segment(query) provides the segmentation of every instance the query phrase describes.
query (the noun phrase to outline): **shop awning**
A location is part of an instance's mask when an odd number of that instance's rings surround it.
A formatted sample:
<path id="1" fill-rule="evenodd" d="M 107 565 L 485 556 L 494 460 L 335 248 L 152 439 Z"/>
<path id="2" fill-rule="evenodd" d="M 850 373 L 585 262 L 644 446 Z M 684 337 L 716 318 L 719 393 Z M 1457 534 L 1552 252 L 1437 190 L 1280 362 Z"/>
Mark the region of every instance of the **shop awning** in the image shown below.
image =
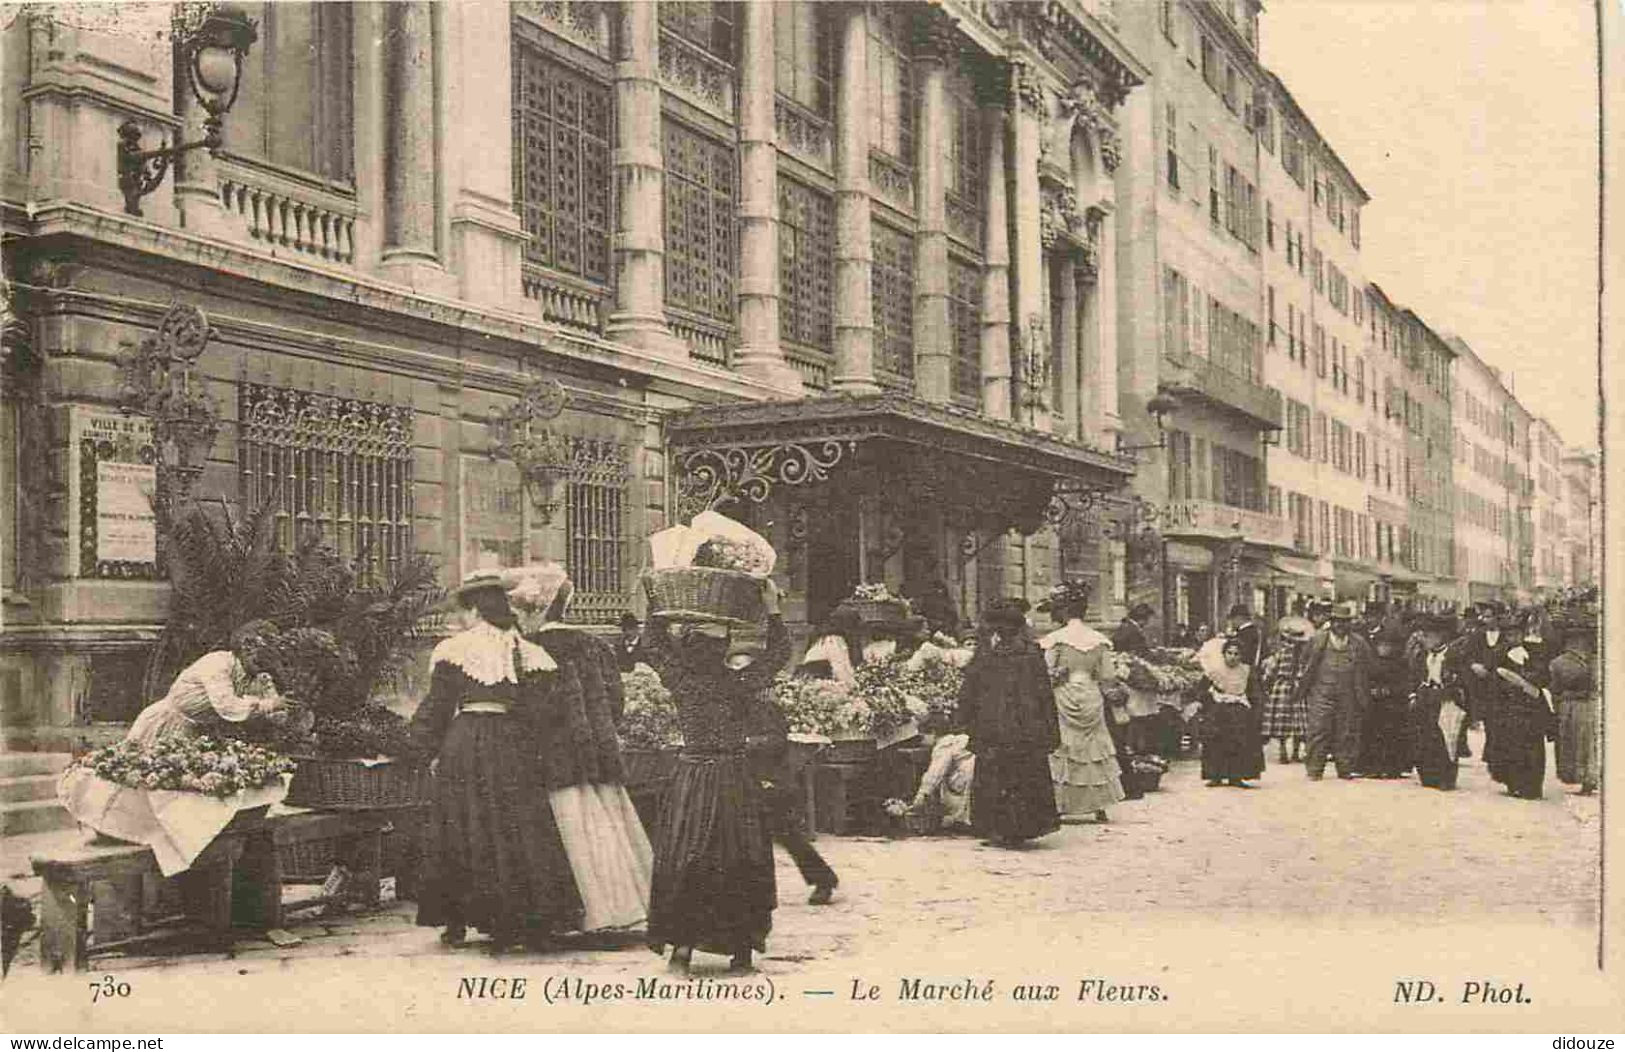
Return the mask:
<path id="1" fill-rule="evenodd" d="M 679 411 L 666 418 L 666 436 L 673 455 L 681 514 L 744 501 L 761 503 L 780 487 L 818 487 L 838 479 L 844 492 L 879 488 L 912 501 L 927 501 L 963 507 L 987 524 L 1031 534 L 1064 510 L 1059 493 L 1073 511 L 1124 490 L 1134 471 L 1134 460 L 951 406 L 930 404 L 898 392 L 878 394 L 821 396 L 789 401 L 721 404 Z"/>
<path id="2" fill-rule="evenodd" d="M 1269 561 L 1270 568 L 1279 574 L 1318 581 L 1320 577 L 1319 568 L 1314 560 L 1282 555 L 1275 555 Z"/>
<path id="3" fill-rule="evenodd" d="M 1354 599 L 1363 600 L 1368 597 L 1371 585 L 1378 580 L 1377 574 L 1369 570 L 1352 566 L 1334 564 L 1333 582 L 1335 595 L 1339 599 Z"/>

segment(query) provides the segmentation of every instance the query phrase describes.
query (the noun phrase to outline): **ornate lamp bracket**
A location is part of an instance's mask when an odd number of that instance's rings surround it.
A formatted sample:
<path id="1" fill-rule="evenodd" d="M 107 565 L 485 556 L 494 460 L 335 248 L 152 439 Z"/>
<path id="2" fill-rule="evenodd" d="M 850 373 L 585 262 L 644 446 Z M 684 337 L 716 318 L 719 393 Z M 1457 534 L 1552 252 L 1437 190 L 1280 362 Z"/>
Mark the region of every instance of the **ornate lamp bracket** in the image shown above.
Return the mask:
<path id="1" fill-rule="evenodd" d="M 169 308 L 160 321 L 157 331 L 126 350 L 120 361 L 122 376 L 120 407 L 123 412 L 147 416 L 152 420 L 153 441 L 161 459 L 160 468 L 171 482 L 165 496 L 172 501 L 186 500 L 201 473 L 220 426 L 219 416 L 205 392 L 202 380 L 193 376 L 193 367 L 214 334 L 203 312 L 195 306 L 176 303 Z"/>
<path id="2" fill-rule="evenodd" d="M 550 522 L 557 503 L 554 496 L 555 483 L 570 469 L 572 455 L 571 445 L 566 437 L 551 430 L 546 424 L 560 416 L 568 402 L 568 394 L 556 379 L 538 378 L 526 387 L 520 398 L 503 415 L 487 420 L 494 440 L 488 456 L 493 460 L 508 459 L 519 469 L 523 486 L 542 525 Z"/>
<path id="3" fill-rule="evenodd" d="M 691 518 L 693 514 L 731 503 L 765 503 L 776 485 L 797 486 L 826 481 L 829 473 L 855 445 L 849 440 L 828 439 L 810 443 L 710 446 L 677 451 L 675 457 L 678 470 L 678 517 Z"/>

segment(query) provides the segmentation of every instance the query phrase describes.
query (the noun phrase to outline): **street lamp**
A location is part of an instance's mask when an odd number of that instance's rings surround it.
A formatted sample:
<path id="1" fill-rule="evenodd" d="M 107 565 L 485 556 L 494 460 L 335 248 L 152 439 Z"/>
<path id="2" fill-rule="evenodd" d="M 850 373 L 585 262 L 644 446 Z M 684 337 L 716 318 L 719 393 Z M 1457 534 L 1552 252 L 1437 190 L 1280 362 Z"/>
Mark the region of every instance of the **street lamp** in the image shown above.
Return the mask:
<path id="1" fill-rule="evenodd" d="M 553 494 L 556 484 L 567 472 L 572 461 L 573 451 L 569 438 L 543 425 L 560 415 L 568 401 L 567 392 L 556 379 L 539 378 L 527 387 L 518 401 L 502 415 L 487 421 L 494 439 L 488 455 L 493 459 L 508 459 L 518 467 L 524 489 L 541 524 L 549 524 L 557 504 Z"/>
<path id="2" fill-rule="evenodd" d="M 159 187 L 173 160 L 200 147 L 215 153 L 223 144 L 223 117 L 237 100 L 246 53 L 257 39 L 257 26 L 236 3 L 182 5 L 174 17 L 171 31 L 175 40 L 177 75 L 184 74 L 193 96 L 209 115 L 205 121 L 203 140 L 149 150 L 141 149 L 142 130 L 134 120 L 126 120 L 118 129 L 117 175 L 127 214 L 141 216 L 140 199 Z"/>
<path id="3" fill-rule="evenodd" d="M 1158 438 L 1155 443 L 1126 445 L 1122 443 L 1120 433 L 1116 452 L 1120 454 L 1129 454 L 1144 450 L 1166 448 L 1167 437 L 1165 427 L 1164 417 L 1178 408 L 1178 402 L 1166 391 L 1160 390 L 1147 401 L 1145 408 L 1147 413 L 1151 417 L 1157 430 Z"/>

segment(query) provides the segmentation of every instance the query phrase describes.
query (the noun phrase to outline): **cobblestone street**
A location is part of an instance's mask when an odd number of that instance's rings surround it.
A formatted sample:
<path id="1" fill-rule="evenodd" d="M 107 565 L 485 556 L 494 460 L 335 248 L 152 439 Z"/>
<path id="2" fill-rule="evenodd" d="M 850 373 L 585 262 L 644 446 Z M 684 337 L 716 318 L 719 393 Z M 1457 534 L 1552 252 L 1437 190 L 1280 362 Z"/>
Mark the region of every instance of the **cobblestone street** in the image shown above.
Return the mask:
<path id="1" fill-rule="evenodd" d="M 937 981 L 994 979 L 1000 1001 L 1016 982 L 1059 985 L 1061 1009 L 1076 1013 L 1079 980 L 1161 986 L 1166 1005 L 1097 1004 L 1094 1026 L 1158 1025 L 1144 1011 L 1212 1010 L 1211 997 L 1231 998 L 1306 966 L 1327 972 L 1329 998 L 1345 993 L 1328 969 L 1336 962 L 1351 967 L 1346 981 L 1370 986 L 1370 1009 L 1390 1008 L 1395 979 L 1434 976 L 1455 1001 L 1461 980 L 1538 980 L 1540 960 L 1578 968 L 1595 955 L 1600 801 L 1573 796 L 1549 779 L 1546 799 L 1532 803 L 1505 797 L 1473 760 L 1454 795 L 1420 789 L 1413 780 L 1308 783 L 1300 767 L 1271 767 L 1255 791 L 1204 787 L 1193 762 L 1177 763 L 1158 794 L 1114 808 L 1109 825 L 1070 825 L 1026 851 L 1001 851 L 969 838 L 819 838 L 818 845 L 843 878 L 832 906 L 808 907 L 799 874 L 780 853 L 779 908 L 760 978 L 772 980 L 779 1004 L 850 998 L 852 982 L 874 983 L 902 1026 L 910 1011 L 959 1012 L 967 1005 L 896 1004 L 900 979 L 912 976 Z M 193 991 L 221 982 L 242 994 L 245 977 L 287 977 L 294 984 L 254 982 L 257 1000 L 239 1009 L 257 1018 L 294 987 L 332 992 L 305 1009 L 342 1028 L 381 1013 L 435 1011 L 428 1028 L 456 1022 L 440 1010 L 456 1003 L 456 977 L 485 975 L 574 976 L 604 984 L 663 974 L 660 963 L 631 936 L 616 947 L 575 946 L 552 954 L 512 951 L 495 958 L 480 942 L 448 952 L 403 903 L 371 914 L 305 920 L 289 926 L 304 942 L 288 948 L 246 938 L 229 952 L 98 958 L 95 973 L 114 972 L 138 991 L 131 1001 L 97 1009 L 86 1021 L 161 1008 L 138 993 L 178 983 Z M 81 1012 L 82 981 L 40 977 L 34 946 L 17 960 L 7 988 L 69 998 L 64 1010 Z M 556 1025 L 509 1004 L 482 1024 L 521 1027 Z M 1530 961 L 1524 972 L 1478 976 L 1475 961 Z M 676 1026 L 669 1014 L 637 1019 L 622 1012 L 629 1026 Z M 719 977 L 723 959 L 701 957 L 695 973 Z M 349 1003 L 343 992 L 357 981 L 374 992 Z M 1282 1009 L 1250 997 L 1237 1011 Z M 1579 990 L 1540 992 L 1581 998 Z M 20 868 L 8 853 L 7 874 Z"/>

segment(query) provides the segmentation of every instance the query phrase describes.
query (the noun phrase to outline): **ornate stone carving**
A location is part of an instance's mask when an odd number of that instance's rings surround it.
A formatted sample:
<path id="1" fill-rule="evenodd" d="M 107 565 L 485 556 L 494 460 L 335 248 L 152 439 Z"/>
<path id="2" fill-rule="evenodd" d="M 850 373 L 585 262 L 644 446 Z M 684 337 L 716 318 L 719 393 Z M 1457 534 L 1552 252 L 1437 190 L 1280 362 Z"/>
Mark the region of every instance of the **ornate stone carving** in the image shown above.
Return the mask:
<path id="1" fill-rule="evenodd" d="M 733 68 L 674 33 L 662 31 L 659 40 L 659 69 L 661 82 L 718 116 L 731 121 L 734 117 Z"/>
<path id="2" fill-rule="evenodd" d="M 1043 119 L 1050 116 L 1050 94 L 1038 69 L 1030 63 L 1017 60 L 1010 64 L 1011 82 L 1011 97 L 1019 102 L 1022 109 L 1031 115 Z"/>
<path id="3" fill-rule="evenodd" d="M 121 375 L 120 406 L 123 411 L 148 417 L 152 423 L 153 444 L 160 454 L 164 500 L 183 501 L 200 475 L 220 427 L 219 415 L 207 395 L 203 378 L 194 375 L 193 368 L 214 333 L 202 311 L 193 305 L 176 303 L 164 314 L 155 333 L 126 349 L 120 360 Z"/>
<path id="4" fill-rule="evenodd" d="M 779 147 L 827 167 L 831 164 L 832 148 L 830 123 L 782 96 L 775 99 L 775 128 Z"/>
<path id="5" fill-rule="evenodd" d="M 1083 217 L 1078 210 L 1075 190 L 1068 186 L 1045 186 L 1042 191 L 1040 211 L 1040 230 L 1041 240 L 1046 250 L 1054 248 L 1063 238 L 1076 240 L 1082 237 L 1082 227 Z"/>
<path id="6" fill-rule="evenodd" d="M 1076 123 L 1091 132 L 1095 140 L 1102 164 L 1107 172 L 1114 172 L 1121 160 L 1121 147 L 1115 120 L 1110 113 L 1114 103 L 1109 103 L 1103 94 L 1102 85 L 1107 82 L 1103 79 L 1093 82 L 1086 80 L 1076 83 L 1065 98 L 1075 114 Z"/>
<path id="7" fill-rule="evenodd" d="M 487 422 L 494 438 L 489 453 L 491 460 L 508 459 L 518 467 L 524 487 L 542 523 L 549 522 L 556 505 L 553 495 L 555 485 L 570 469 L 575 452 L 567 438 L 543 425 L 561 415 L 569 397 L 557 379 L 539 378 L 527 387 L 521 397 L 502 415 Z"/>
<path id="8" fill-rule="evenodd" d="M 1051 359 L 1048 323 L 1040 313 L 1035 312 L 1030 314 L 1018 334 L 1020 354 L 1023 404 L 1033 410 L 1048 409 L 1051 383 Z"/>

